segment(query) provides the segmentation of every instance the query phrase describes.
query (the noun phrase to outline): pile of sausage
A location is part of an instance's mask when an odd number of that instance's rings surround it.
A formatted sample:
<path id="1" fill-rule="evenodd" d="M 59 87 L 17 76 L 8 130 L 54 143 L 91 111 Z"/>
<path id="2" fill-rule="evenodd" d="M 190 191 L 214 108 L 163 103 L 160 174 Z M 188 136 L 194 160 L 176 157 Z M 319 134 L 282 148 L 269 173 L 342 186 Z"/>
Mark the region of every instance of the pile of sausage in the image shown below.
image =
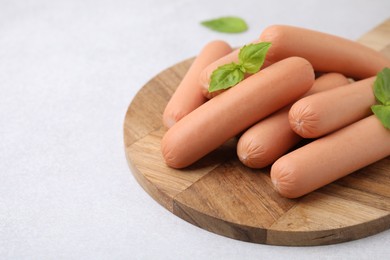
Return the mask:
<path id="1" fill-rule="evenodd" d="M 376 103 L 372 88 L 377 73 L 386 67 L 390 67 L 390 60 L 380 53 L 358 43 L 340 37 L 302 28 L 280 25 L 267 27 L 256 42 L 266 41 L 272 43 L 263 66 L 259 72 L 249 76 L 235 86 L 225 91 L 209 93 L 208 88 L 211 73 L 218 67 L 225 64 L 238 61 L 238 50 L 234 50 L 224 41 L 214 41 L 207 44 L 198 55 L 167 105 L 163 115 L 163 123 L 168 129 L 163 138 L 161 146 L 163 156 L 167 165 L 174 168 L 185 168 L 220 146 L 233 137 L 238 137 L 237 154 L 241 162 L 248 167 L 260 168 L 272 165 L 270 176 L 277 191 L 283 196 L 290 198 L 300 197 L 333 181 L 390 155 L 390 133 L 372 113 L 369 107 Z M 291 150 L 303 138 L 313 138 L 314 140 L 299 148 Z"/>

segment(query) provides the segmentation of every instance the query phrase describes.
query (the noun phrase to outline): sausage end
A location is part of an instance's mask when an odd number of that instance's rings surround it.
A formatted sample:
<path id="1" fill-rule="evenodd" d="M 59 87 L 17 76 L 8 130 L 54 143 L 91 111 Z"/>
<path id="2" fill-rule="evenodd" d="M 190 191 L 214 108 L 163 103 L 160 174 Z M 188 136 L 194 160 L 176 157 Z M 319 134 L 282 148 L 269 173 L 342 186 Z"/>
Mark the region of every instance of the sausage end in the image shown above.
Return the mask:
<path id="1" fill-rule="evenodd" d="M 263 145 L 254 143 L 252 139 L 248 139 L 243 136 L 242 136 L 239 141 L 237 145 L 237 155 L 239 159 L 242 163 L 248 167 L 253 168 L 262 168 L 272 163 L 267 157 L 267 152 L 264 146 Z"/>
<path id="2" fill-rule="evenodd" d="M 284 156 L 276 161 L 272 166 L 270 176 L 271 176 L 271 180 L 275 188 L 280 195 L 287 198 L 296 198 L 303 195 L 300 190 L 300 187 L 297 180 L 296 175 L 297 169 L 294 163 L 288 157 Z"/>
<path id="3" fill-rule="evenodd" d="M 288 115 L 290 126 L 293 131 L 299 135 L 304 138 L 312 138 L 319 137 L 318 129 L 318 125 L 320 120 L 320 116 L 314 112 L 313 106 L 310 102 L 306 102 L 305 97 L 295 103 L 291 108 Z"/>
<path id="4" fill-rule="evenodd" d="M 167 132 L 164 136 L 161 142 L 161 149 L 162 155 L 167 166 L 171 167 L 172 168 L 178 169 L 186 167 L 187 165 L 183 163 L 179 155 L 181 154 L 181 152 L 174 148 L 178 146 L 175 145 L 175 140 L 170 140 L 172 139 L 169 134 L 169 132 Z"/>
<path id="5" fill-rule="evenodd" d="M 181 113 L 176 111 L 170 110 L 168 105 L 163 114 L 163 123 L 165 127 L 169 129 L 170 128 L 177 122 L 186 115 L 181 114 L 183 113 Z"/>

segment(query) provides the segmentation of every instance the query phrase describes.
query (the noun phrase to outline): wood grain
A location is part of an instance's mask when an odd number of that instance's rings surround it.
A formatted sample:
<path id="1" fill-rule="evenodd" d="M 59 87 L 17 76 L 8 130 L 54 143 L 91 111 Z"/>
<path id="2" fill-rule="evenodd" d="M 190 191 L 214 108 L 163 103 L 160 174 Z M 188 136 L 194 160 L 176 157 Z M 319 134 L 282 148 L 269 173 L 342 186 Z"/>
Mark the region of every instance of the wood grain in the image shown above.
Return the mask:
<path id="1" fill-rule="evenodd" d="M 160 141 L 166 130 L 162 124 L 162 113 L 170 97 L 193 61 L 191 58 L 166 69 L 150 80 L 138 93 L 130 104 L 124 120 L 124 135 L 125 151 L 132 173 L 143 188 L 160 204 L 179 217 L 199 227 L 221 235 L 240 240 L 263 244 L 300 246 L 332 244 L 357 239 L 377 233 L 390 227 L 390 157 L 384 159 L 347 176 L 301 198 L 292 200 L 281 197 L 275 191 L 269 177 L 269 168 L 257 170 L 249 169 L 240 163 L 236 155 L 236 140 L 232 139 L 221 147 L 193 165 L 183 170 L 178 170 L 167 167 L 163 160 L 160 149 Z M 390 57 L 390 19 L 363 36 L 358 41 L 377 50 Z"/>

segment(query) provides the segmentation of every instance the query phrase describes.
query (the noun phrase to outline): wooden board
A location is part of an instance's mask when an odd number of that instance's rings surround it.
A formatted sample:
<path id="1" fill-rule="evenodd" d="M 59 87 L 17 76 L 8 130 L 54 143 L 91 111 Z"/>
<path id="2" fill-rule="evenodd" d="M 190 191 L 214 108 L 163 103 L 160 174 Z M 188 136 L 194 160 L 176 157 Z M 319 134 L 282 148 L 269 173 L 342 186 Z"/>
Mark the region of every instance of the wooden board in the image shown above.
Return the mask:
<path id="1" fill-rule="evenodd" d="M 166 130 L 162 125 L 162 113 L 170 97 L 193 60 L 188 59 L 165 70 L 153 78 L 140 90 L 131 103 L 126 114 L 124 125 L 124 138 L 126 155 L 133 174 L 145 190 L 160 204 L 177 216 L 197 226 L 215 233 L 232 238 L 257 243 L 279 245 L 323 245 L 358 239 L 390 228 L 390 157 L 371 165 L 305 196 L 295 200 L 283 198 L 276 193 L 270 181 L 269 169 L 253 170 L 243 166 L 236 157 L 235 140 L 231 141 L 193 165 L 183 170 L 171 169 L 165 165 L 160 150 L 160 141 Z M 390 19 L 362 37 L 359 41 L 375 49 L 380 50 L 390 57 Z"/>

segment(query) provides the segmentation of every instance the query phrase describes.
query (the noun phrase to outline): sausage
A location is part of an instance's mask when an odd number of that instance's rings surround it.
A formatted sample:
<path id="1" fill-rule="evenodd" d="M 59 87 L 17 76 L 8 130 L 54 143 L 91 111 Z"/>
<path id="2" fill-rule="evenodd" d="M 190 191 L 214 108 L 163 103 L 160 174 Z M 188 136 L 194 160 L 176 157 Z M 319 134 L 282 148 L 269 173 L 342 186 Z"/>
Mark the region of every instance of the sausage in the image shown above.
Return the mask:
<path id="1" fill-rule="evenodd" d="M 386 58 L 383 54 L 359 43 L 333 35 L 307 29 L 297 27 L 282 25 L 274 25 L 265 29 L 260 36 L 261 41 L 271 42 L 272 44 L 267 54 L 266 59 L 272 62 L 291 56 L 299 56 L 305 58 L 312 64 L 315 71 L 328 72 L 337 72 L 349 77 L 356 79 L 363 79 L 374 76 L 385 67 L 390 67 L 390 59 Z"/>
<path id="2" fill-rule="evenodd" d="M 166 127 L 169 128 L 183 117 L 208 100 L 202 94 L 198 79 L 200 73 L 207 65 L 216 60 L 231 52 L 232 48 L 225 42 L 220 40 L 215 40 L 205 45 L 194 61 L 177 88 L 165 108 L 163 115 L 163 122 Z"/>
<path id="3" fill-rule="evenodd" d="M 375 75 L 385 67 L 390 67 L 390 59 L 386 58 L 383 54 L 361 44 L 341 37 L 312 30 L 297 27 L 282 25 L 273 25 L 266 28 L 255 42 L 271 42 L 272 44 L 267 53 L 263 68 L 268 66 L 273 63 L 288 57 L 297 56 L 307 59 L 313 66 L 315 71 L 324 72 L 337 72 L 356 79 L 364 79 Z M 220 65 L 226 64 L 232 62 L 237 62 L 238 58 L 238 50 L 209 65 L 202 72 L 199 79 L 202 86 L 207 90 L 212 71 Z"/>
<path id="4" fill-rule="evenodd" d="M 315 138 L 329 133 L 365 117 L 371 114 L 371 105 L 374 105 L 376 102 L 372 87 L 376 77 L 372 77 L 367 79 L 355 82 L 348 85 L 312 95 L 301 99 L 294 103 L 289 112 L 289 120 L 291 128 L 299 135 L 306 138 Z"/>
<path id="5" fill-rule="evenodd" d="M 244 132 L 239 139 L 237 146 L 237 153 L 238 157 L 243 164 L 252 168 L 262 168 L 271 164 L 284 154 L 301 140 L 302 138 L 293 131 L 290 127 L 288 117 L 288 113 L 291 106 L 290 104 L 282 109 L 257 123 Z M 350 83 L 347 78 L 341 74 L 337 73 L 327 73 L 316 79 L 312 87 L 304 96 L 306 96 L 340 86 Z"/>
<path id="6" fill-rule="evenodd" d="M 295 100 L 305 93 L 312 85 L 314 81 L 314 72 L 310 63 L 302 58 L 296 57 L 292 57 L 281 61 L 247 78 L 229 90 L 203 104 L 178 122 L 166 132 L 162 139 L 161 147 L 163 156 L 167 165 L 174 168 L 182 168 L 188 166 L 199 159 L 220 146 L 224 143 L 256 122 Z"/>
<path id="7" fill-rule="evenodd" d="M 296 198 L 304 195 L 351 173 L 386 157 L 390 155 L 390 131 L 386 129 L 374 115 L 372 115 L 361 120 L 331 134 L 316 140 L 298 149 L 293 151 L 278 159 L 271 167 L 271 179 L 277 190 L 283 196 L 289 198 Z"/>

